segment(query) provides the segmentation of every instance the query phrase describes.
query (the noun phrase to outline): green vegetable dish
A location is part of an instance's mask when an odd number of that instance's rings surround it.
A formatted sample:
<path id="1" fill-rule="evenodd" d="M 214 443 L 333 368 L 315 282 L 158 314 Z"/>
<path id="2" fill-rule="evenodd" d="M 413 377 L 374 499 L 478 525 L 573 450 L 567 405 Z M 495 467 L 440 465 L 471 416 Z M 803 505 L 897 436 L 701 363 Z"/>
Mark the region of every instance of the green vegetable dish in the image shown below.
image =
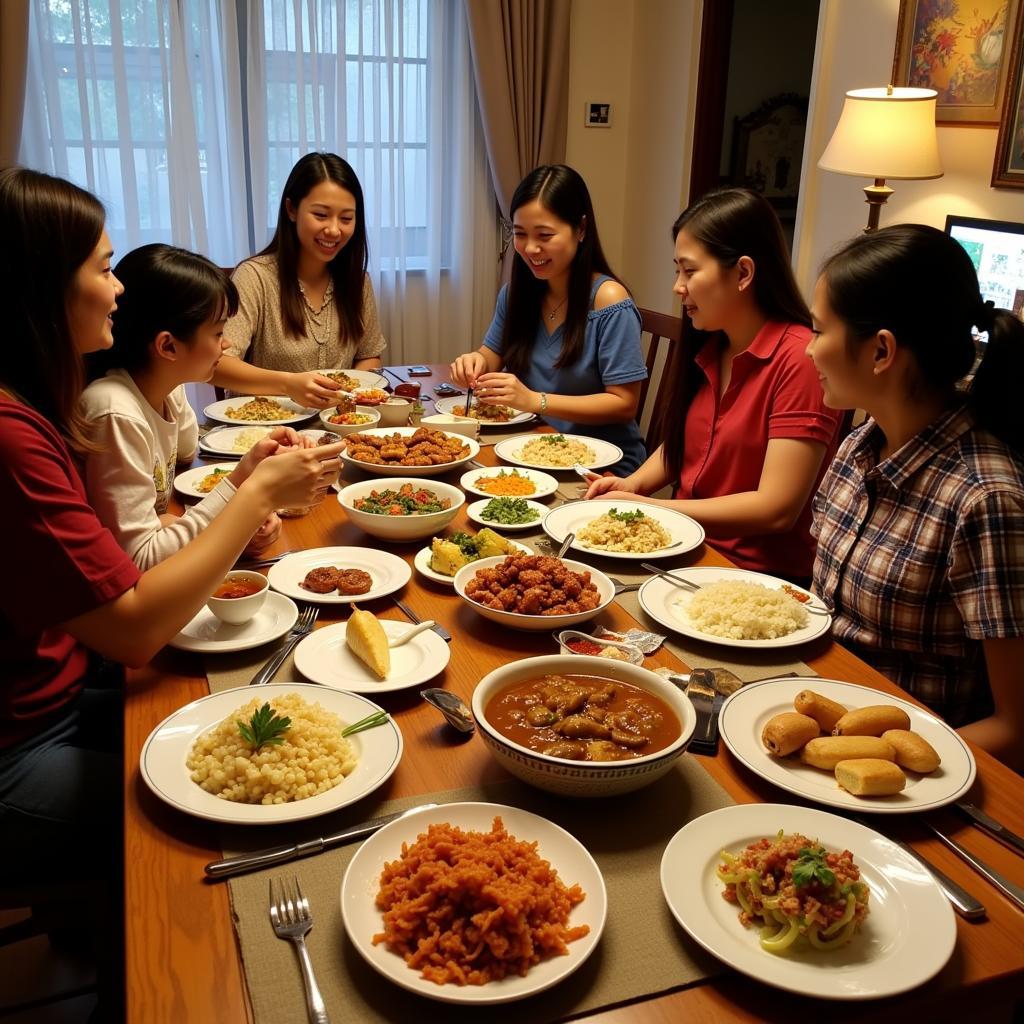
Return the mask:
<path id="1" fill-rule="evenodd" d="M 540 513 L 531 507 L 525 499 L 519 498 L 500 497 L 491 499 L 479 514 L 481 519 L 488 521 L 506 525 L 518 525 L 533 522 L 540 518 Z"/>

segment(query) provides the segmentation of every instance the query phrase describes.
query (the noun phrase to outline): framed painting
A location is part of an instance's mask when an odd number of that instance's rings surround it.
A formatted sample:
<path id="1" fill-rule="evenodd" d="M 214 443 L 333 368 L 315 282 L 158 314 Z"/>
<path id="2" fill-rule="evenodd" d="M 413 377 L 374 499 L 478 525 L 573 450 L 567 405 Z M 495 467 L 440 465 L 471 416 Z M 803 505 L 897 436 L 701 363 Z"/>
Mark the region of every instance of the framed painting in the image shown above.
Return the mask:
<path id="1" fill-rule="evenodd" d="M 1024 189 L 1024 3 L 1017 12 L 1013 46 L 1010 53 L 1008 83 L 1001 117 L 991 184 L 995 187 Z"/>
<path id="2" fill-rule="evenodd" d="M 795 210 L 799 188 L 801 163 L 808 105 L 808 98 L 793 94 L 780 94 L 767 100 L 756 110 L 742 118 L 735 118 L 734 123 L 730 177 L 733 184 L 750 188 L 764 195 L 777 211 Z"/>
<path id="3" fill-rule="evenodd" d="M 892 78 L 894 85 L 930 88 L 938 92 L 936 124 L 998 124 L 1009 77 L 1009 54 L 1014 42 L 1013 31 L 1022 0 L 901 0 Z"/>

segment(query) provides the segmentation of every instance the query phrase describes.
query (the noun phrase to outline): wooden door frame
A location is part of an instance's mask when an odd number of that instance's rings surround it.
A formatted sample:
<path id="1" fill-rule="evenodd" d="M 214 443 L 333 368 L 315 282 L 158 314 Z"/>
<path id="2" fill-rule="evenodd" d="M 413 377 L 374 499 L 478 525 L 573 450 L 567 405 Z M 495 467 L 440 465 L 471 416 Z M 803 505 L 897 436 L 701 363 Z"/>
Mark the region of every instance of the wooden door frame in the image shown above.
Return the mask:
<path id="1" fill-rule="evenodd" d="M 735 0 L 704 0 L 702 18 L 697 90 L 690 177 L 689 203 L 719 184 L 729 66 L 729 59 Z"/>

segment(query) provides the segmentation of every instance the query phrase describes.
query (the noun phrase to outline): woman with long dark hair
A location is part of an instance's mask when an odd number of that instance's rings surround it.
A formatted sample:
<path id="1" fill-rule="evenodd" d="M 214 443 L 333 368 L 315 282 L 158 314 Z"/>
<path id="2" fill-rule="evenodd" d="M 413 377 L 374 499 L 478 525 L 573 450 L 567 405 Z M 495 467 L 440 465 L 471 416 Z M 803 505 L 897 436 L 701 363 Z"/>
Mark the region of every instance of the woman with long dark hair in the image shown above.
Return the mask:
<path id="1" fill-rule="evenodd" d="M 479 400 L 537 414 L 559 431 L 603 439 L 618 445 L 625 453 L 617 468 L 628 473 L 646 457 L 636 418 L 641 382 L 648 376 L 641 352 L 639 314 L 624 285 L 614 276 L 602 251 L 590 196 L 581 175 L 565 165 L 539 166 L 524 178 L 513 195 L 510 210 L 516 253 L 510 282 L 499 294 L 494 319 L 479 350 L 460 356 L 450 367 L 455 382 L 473 387 Z"/>
<path id="2" fill-rule="evenodd" d="M 227 344 L 223 336 L 224 322 L 238 307 L 237 291 L 225 273 L 204 257 L 170 245 L 155 243 L 133 250 L 118 263 L 114 273 L 125 289 L 113 318 L 113 347 L 88 355 L 87 370 L 93 379 L 83 394 L 81 408 L 97 448 L 86 454 L 84 475 L 89 500 L 101 520 L 140 569 L 150 568 L 195 538 L 227 504 L 260 460 L 287 447 L 304 446 L 304 440 L 288 427 L 279 427 L 251 448 L 209 494 L 178 517 L 167 512 L 177 463 L 192 461 L 198 441 L 198 423 L 185 393 L 185 383 L 209 381 Z M 247 546 L 246 553 L 256 553 L 278 539 L 282 523 L 272 512 Z"/>
<path id="3" fill-rule="evenodd" d="M 332 153 L 309 153 L 296 162 L 284 186 L 275 234 L 265 250 L 241 263 L 232 276 L 239 293 L 239 309 L 224 327 L 229 346 L 212 382 L 243 394 L 284 394 L 305 407 L 326 407 L 336 399 L 338 384 L 320 371 L 336 368 L 376 369 L 386 345 L 380 328 L 374 294 L 367 271 L 368 258 L 363 191 L 354 170 L 344 159 Z"/>
<path id="4" fill-rule="evenodd" d="M 640 469 L 624 479 L 603 477 L 591 483 L 586 497 L 626 497 L 664 505 L 693 517 L 705 527 L 709 543 L 740 567 L 806 582 L 813 566 L 810 499 L 835 446 L 839 417 L 823 405 L 816 377 L 804 358 L 811 318 L 793 277 L 779 222 L 767 200 L 748 189 L 726 188 L 710 192 L 687 208 L 673 225 L 675 285 L 689 323 L 670 396 L 661 412 L 661 445 Z M 649 497 L 668 484 L 674 489 L 672 498 Z"/>
<path id="5" fill-rule="evenodd" d="M 51 881 L 78 873 L 110 878 L 116 871 L 122 786 L 118 732 L 121 710 L 116 676 L 102 670 L 101 659 L 142 666 L 198 612 L 258 528 L 276 507 L 304 504 L 337 477 L 340 445 L 284 452 L 261 461 L 214 520 L 180 551 L 142 574 L 91 509 L 75 459 L 96 448 L 80 407 L 84 355 L 111 347 L 113 318 L 123 288 L 113 273 L 103 207 L 91 194 L 61 179 L 19 168 L 0 170 L 0 291 L 11 355 L 0 362 L 0 503 L 12 531 L 4 564 L 10 583 L 0 590 L 0 865 L 5 877 L 23 878 L 37 872 Z"/>
<path id="6" fill-rule="evenodd" d="M 982 301 L 974 265 L 960 245 L 935 228 L 901 224 L 854 239 L 826 261 L 813 297 L 814 337 L 808 348 L 829 408 L 863 408 L 870 418 L 844 441 L 814 500 L 814 531 L 819 542 L 814 567 L 814 589 L 835 604 L 834 637 L 939 713 L 965 736 L 1017 769 L 1024 767 L 1024 694 L 1019 671 L 1024 655 L 1024 423 L 1019 393 L 1024 374 L 1024 325 L 1009 312 Z M 989 335 L 973 378 L 975 326 Z"/>

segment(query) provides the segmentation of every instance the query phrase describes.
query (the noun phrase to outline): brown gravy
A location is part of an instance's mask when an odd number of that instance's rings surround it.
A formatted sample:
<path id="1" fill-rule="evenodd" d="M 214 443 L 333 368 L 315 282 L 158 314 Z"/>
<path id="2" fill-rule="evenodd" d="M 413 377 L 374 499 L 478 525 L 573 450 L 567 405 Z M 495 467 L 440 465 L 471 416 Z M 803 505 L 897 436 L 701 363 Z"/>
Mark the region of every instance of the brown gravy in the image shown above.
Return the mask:
<path id="1" fill-rule="evenodd" d="M 635 685 L 600 677 L 552 674 L 513 684 L 493 696 L 484 709 L 485 718 L 504 737 L 536 752 L 571 760 L 600 762 L 633 759 L 663 750 L 680 736 L 681 725 L 674 711 L 662 699 Z"/>
<path id="2" fill-rule="evenodd" d="M 246 579 L 226 579 L 217 587 L 212 596 L 218 598 L 235 599 L 250 596 L 259 592 L 264 588 L 265 584 L 254 580 Z"/>

